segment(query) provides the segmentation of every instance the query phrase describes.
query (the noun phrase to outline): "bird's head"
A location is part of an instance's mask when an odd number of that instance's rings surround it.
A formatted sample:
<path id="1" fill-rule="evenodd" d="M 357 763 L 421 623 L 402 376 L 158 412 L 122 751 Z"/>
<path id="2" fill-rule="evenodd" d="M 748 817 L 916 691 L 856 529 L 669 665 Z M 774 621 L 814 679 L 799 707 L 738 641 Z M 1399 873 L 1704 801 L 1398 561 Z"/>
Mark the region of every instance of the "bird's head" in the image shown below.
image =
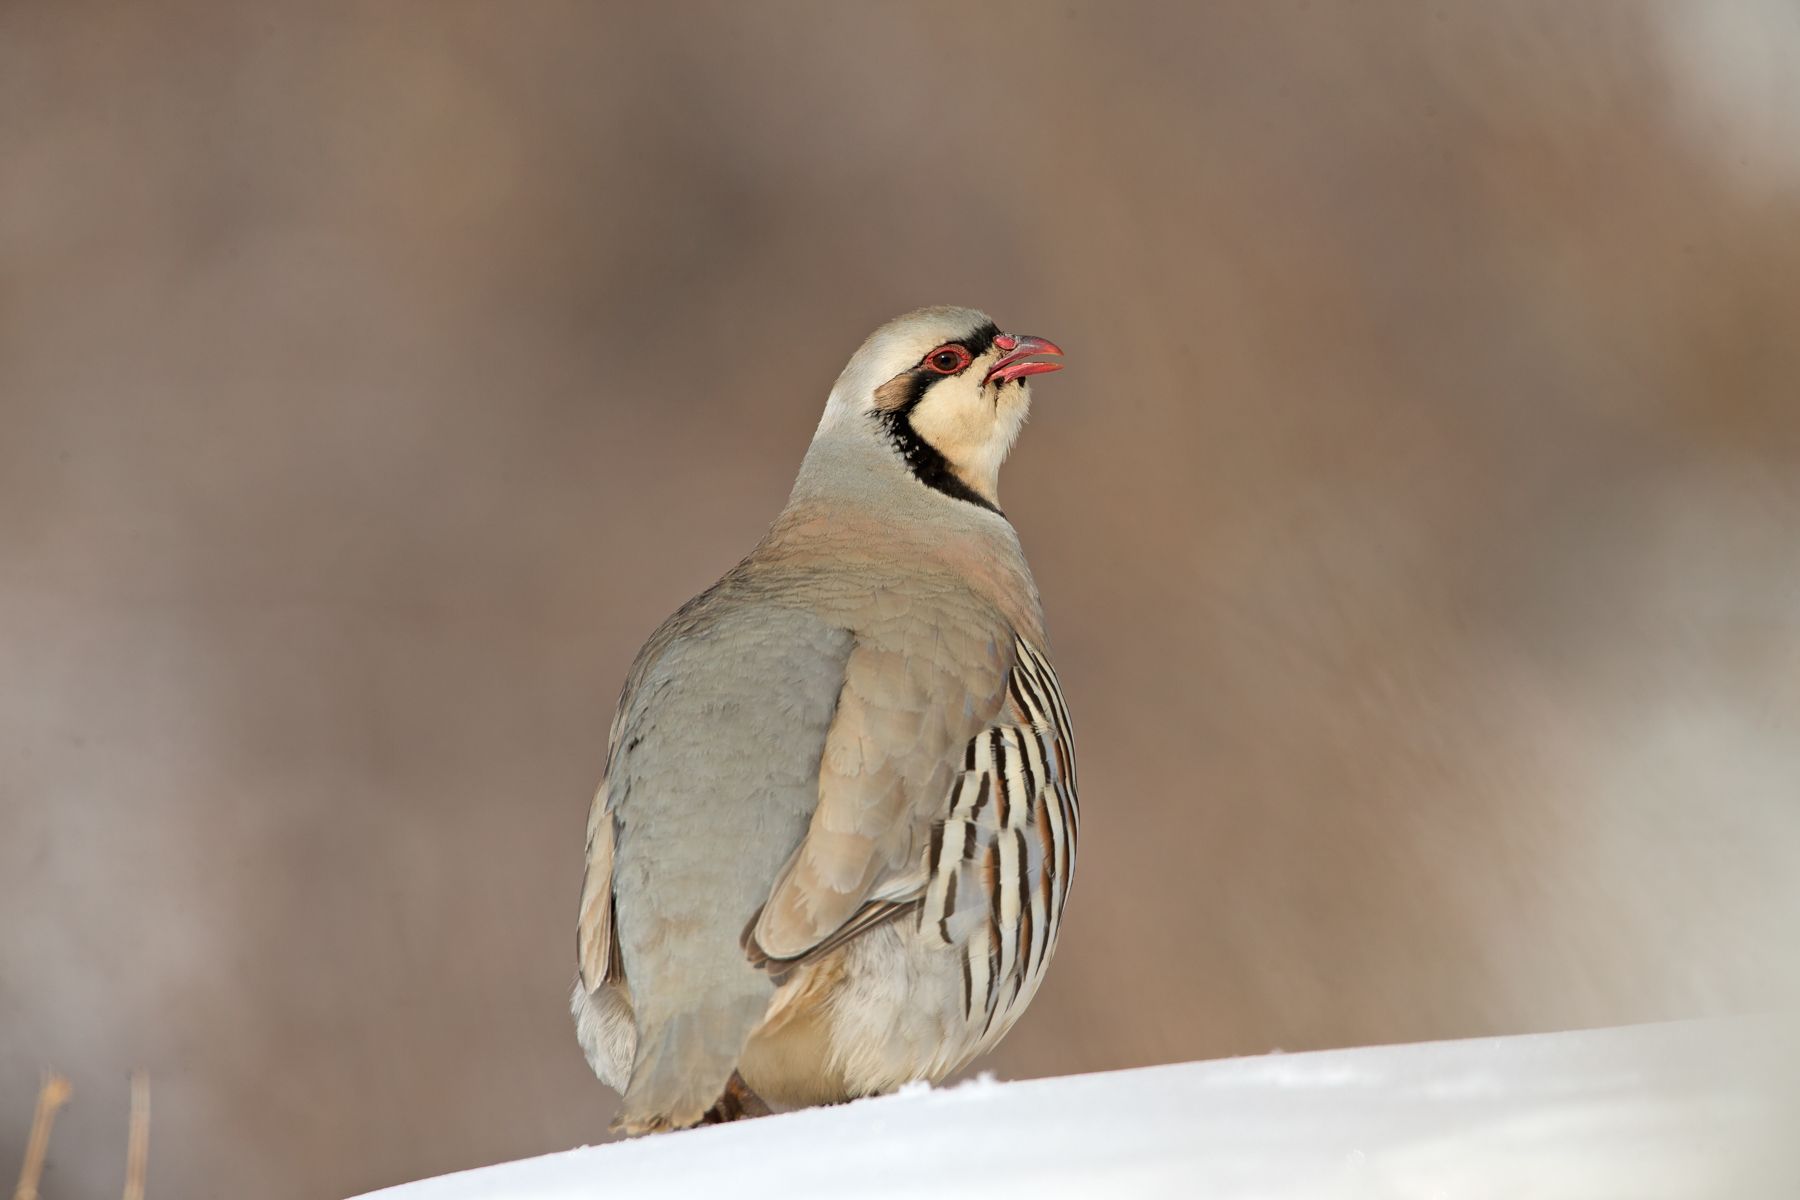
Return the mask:
<path id="1" fill-rule="evenodd" d="M 850 360 L 832 392 L 815 441 L 843 439 L 874 442 L 919 482 L 955 499 L 998 512 L 998 472 L 1029 412 L 1029 376 L 1059 370 L 1063 364 L 1041 358 L 1061 354 L 1060 348 L 1045 338 L 1002 332 L 985 313 L 968 308 L 936 307 L 917 310 L 888 322 L 869 337 Z"/>

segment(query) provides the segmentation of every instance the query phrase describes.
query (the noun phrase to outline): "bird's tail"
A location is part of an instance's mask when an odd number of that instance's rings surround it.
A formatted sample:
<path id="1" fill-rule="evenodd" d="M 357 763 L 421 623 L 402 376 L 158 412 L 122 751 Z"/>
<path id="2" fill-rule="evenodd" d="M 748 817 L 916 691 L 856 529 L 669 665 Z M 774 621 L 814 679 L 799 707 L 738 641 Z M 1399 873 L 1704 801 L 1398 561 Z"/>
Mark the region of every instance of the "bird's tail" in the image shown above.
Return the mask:
<path id="1" fill-rule="evenodd" d="M 721 1097 L 767 999 L 679 1011 L 641 1025 L 632 1073 L 615 1127 L 631 1134 L 695 1126 Z"/>

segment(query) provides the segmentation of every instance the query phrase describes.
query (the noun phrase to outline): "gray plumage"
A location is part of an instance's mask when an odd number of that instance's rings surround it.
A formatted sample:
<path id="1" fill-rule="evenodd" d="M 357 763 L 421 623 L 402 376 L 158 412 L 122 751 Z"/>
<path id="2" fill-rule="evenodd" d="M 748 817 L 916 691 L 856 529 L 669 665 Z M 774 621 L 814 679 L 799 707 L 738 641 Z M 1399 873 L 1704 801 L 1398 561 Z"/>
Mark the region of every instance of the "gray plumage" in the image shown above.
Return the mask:
<path id="1" fill-rule="evenodd" d="M 1060 692 L 1046 658 L 1039 600 L 1014 532 L 998 508 L 997 471 L 1029 407 L 1025 375 L 1051 368 L 1029 356 L 1057 351 L 1049 342 L 1003 334 L 974 310 L 932 308 L 898 319 L 872 335 L 839 378 L 787 506 L 761 544 L 720 582 L 671 616 L 642 649 L 624 689 L 590 822 L 574 1008 L 579 1036 L 599 1077 L 625 1094 L 619 1125 L 631 1132 L 680 1127 L 738 1112 L 728 1101 L 750 1089 L 783 1104 L 837 1100 L 948 1074 L 999 1039 L 1035 992 L 1059 929 L 1076 839 L 1073 750 Z"/>

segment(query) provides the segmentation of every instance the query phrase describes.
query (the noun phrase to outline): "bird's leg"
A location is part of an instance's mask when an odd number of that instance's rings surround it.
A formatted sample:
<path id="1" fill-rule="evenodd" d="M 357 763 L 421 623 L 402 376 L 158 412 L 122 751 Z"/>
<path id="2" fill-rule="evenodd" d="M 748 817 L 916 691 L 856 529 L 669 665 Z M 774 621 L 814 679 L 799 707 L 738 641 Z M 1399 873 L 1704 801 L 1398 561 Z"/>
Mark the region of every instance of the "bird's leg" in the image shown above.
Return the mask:
<path id="1" fill-rule="evenodd" d="M 734 1071 L 730 1077 L 720 1098 L 701 1120 L 702 1126 L 771 1115 L 771 1110 L 765 1101 L 749 1088 L 738 1072 Z"/>

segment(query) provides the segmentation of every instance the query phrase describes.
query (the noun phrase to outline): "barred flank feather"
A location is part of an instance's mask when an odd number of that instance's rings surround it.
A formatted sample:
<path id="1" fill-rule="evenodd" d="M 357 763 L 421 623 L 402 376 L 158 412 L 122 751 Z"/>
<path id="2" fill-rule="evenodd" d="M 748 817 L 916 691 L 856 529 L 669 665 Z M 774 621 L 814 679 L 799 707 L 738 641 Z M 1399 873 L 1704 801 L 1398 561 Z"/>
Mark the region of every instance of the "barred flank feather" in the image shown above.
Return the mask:
<path id="1" fill-rule="evenodd" d="M 1010 700 L 995 725 L 970 741 L 942 823 L 933 830 L 927 866 L 930 878 L 917 919 L 920 930 L 935 929 L 942 943 L 958 947 L 962 955 L 964 1017 L 982 1030 L 984 1046 L 1010 1026 L 1034 994 L 1054 949 L 1070 880 L 1078 829 L 1072 733 L 1055 673 L 1041 653 L 1020 637 L 1009 685 Z"/>

